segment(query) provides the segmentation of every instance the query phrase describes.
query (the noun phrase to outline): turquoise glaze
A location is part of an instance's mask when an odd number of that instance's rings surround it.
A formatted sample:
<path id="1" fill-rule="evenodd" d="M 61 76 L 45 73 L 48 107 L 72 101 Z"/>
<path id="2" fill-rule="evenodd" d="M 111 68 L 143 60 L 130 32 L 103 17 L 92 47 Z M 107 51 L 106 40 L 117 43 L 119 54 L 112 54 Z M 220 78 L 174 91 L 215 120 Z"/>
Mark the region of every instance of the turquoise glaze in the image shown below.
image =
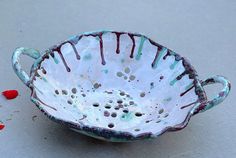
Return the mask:
<path id="1" fill-rule="evenodd" d="M 27 75 L 25 71 L 23 71 L 20 64 L 19 63 L 19 57 L 21 54 L 30 56 L 31 57 L 34 59 L 38 59 L 40 56 L 39 50 L 38 52 L 37 50 L 30 48 L 25 48 L 21 47 L 16 49 L 13 56 L 12 57 L 12 61 L 13 67 L 15 71 L 15 72 L 17 75 L 22 81 L 22 82 L 28 86 L 29 86 L 29 83 L 30 79 L 28 75 Z"/>
<path id="2" fill-rule="evenodd" d="M 69 39 L 50 48 L 40 55 L 39 51 L 29 48 L 20 47 L 15 50 L 12 57 L 12 63 L 14 71 L 21 80 L 26 85 L 32 90 L 31 101 L 47 116 L 52 120 L 58 123 L 63 124 L 80 133 L 99 139 L 116 142 L 122 142 L 145 139 L 155 138 L 168 131 L 175 131 L 184 128 L 192 116 L 198 113 L 208 110 L 222 102 L 228 96 L 230 89 L 230 84 L 228 80 L 221 76 L 214 76 L 204 81 L 200 81 L 194 69 L 187 60 L 171 50 L 159 44 L 147 37 L 143 35 L 135 33 L 111 31 L 96 31 L 94 32 L 88 32 L 75 36 L 71 36 Z M 219 83 L 223 85 L 223 89 L 213 100 L 208 100 L 203 86 L 215 83 Z M 19 62 L 19 56 L 22 54 L 32 57 L 35 61 L 31 69 L 30 75 L 23 71 Z"/>
<path id="3" fill-rule="evenodd" d="M 224 100 L 228 95 L 231 88 L 230 82 L 224 77 L 219 75 L 209 78 L 201 83 L 202 85 L 203 86 L 212 84 L 217 83 L 219 83 L 223 85 L 223 89 L 219 92 L 217 96 L 216 96 L 211 100 L 208 101 L 202 105 L 200 103 L 199 105 L 194 107 L 191 112 L 195 114 L 199 112 L 203 112 L 210 109 L 215 106 L 219 104 L 224 101 Z"/>
<path id="4" fill-rule="evenodd" d="M 146 39 L 145 37 L 141 36 L 140 42 L 137 55 L 136 58 L 136 60 L 139 60 L 141 57 L 142 53 L 143 45 Z"/>

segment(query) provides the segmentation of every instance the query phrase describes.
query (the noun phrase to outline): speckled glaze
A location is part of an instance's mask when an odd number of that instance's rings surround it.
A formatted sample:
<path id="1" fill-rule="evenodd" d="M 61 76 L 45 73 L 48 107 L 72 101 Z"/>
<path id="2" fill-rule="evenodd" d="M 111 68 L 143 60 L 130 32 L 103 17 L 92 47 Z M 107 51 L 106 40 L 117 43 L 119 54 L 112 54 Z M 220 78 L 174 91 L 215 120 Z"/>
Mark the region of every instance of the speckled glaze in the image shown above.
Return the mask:
<path id="1" fill-rule="evenodd" d="M 118 142 L 129 141 L 156 137 L 167 131 L 176 131 L 185 127 L 192 115 L 208 110 L 223 101 L 227 96 L 230 90 L 230 84 L 228 80 L 221 76 L 212 77 L 203 82 L 199 80 L 196 72 L 187 60 L 171 50 L 157 43 L 145 36 L 140 34 L 126 32 L 106 31 L 97 31 L 74 36 L 67 40 L 45 51 L 42 55 L 36 50 L 28 48 L 17 48 L 14 53 L 12 59 L 13 67 L 17 75 L 32 91 L 31 99 L 44 114 L 54 121 L 63 124 L 76 131 L 92 137 L 104 140 Z M 208 101 L 203 86 L 217 82 L 221 83 L 224 87 L 222 91 L 212 100 Z M 30 77 L 23 71 L 19 63 L 19 57 L 21 54 L 28 55 L 36 60 L 31 69 Z"/>

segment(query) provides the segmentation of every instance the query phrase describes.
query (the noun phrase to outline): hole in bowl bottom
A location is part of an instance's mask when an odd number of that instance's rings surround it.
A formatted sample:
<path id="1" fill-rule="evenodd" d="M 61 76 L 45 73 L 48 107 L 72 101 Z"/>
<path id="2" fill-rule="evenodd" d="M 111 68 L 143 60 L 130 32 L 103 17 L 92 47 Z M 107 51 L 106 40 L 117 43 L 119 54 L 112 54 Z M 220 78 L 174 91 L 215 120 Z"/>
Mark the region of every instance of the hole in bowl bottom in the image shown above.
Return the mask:
<path id="1" fill-rule="evenodd" d="M 72 88 L 71 90 L 55 90 L 56 96 L 67 97 L 67 105 L 63 107 L 66 111 L 74 113 L 76 112 L 78 115 L 77 121 L 87 125 L 94 126 L 111 129 L 122 130 L 128 129 L 137 132 L 141 132 L 150 126 L 156 126 L 162 122 L 166 123 L 165 121 L 169 114 L 162 106 L 156 103 L 149 104 L 145 106 L 139 102 L 143 100 L 144 101 L 150 98 L 145 98 L 148 94 L 143 92 L 136 94 L 139 96 L 134 96 L 122 90 L 108 90 L 101 92 L 93 91 L 92 93 L 88 90 Z"/>

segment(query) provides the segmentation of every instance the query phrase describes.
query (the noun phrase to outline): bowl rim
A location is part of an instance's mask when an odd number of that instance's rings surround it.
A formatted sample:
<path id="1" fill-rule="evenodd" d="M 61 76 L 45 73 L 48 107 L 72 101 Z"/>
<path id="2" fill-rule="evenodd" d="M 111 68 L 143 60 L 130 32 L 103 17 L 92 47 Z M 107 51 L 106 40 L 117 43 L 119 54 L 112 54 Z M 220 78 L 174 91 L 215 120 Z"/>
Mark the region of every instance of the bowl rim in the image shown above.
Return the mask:
<path id="1" fill-rule="evenodd" d="M 128 31 L 124 31 L 100 30 L 99 31 L 85 32 L 78 35 L 72 37 L 64 41 L 60 42 L 56 45 L 47 49 L 42 53 L 41 57 L 37 59 L 34 63 L 31 68 L 30 75 L 30 82 L 29 87 L 31 90 L 31 101 L 50 119 L 60 124 L 65 125 L 71 128 L 78 130 L 78 132 L 100 139 L 116 142 L 120 142 L 136 140 L 154 138 L 159 136 L 167 132 L 180 130 L 186 127 L 190 119 L 194 114 L 199 111 L 193 111 L 196 106 L 203 106 L 206 104 L 207 100 L 206 92 L 201 84 L 201 82 L 198 78 L 198 74 L 194 68 L 186 58 L 181 56 L 170 49 L 164 46 L 159 44 L 148 37 L 142 34 L 138 33 L 133 33 Z M 52 52 L 53 48 L 57 48 L 62 45 L 69 41 L 70 42 L 78 42 L 85 34 L 86 36 L 93 35 L 99 35 L 99 34 L 103 35 L 105 33 L 114 33 L 131 34 L 134 36 L 143 37 L 147 39 L 154 45 L 157 47 L 163 47 L 167 49 L 167 50 L 172 53 L 168 54 L 175 57 L 175 60 L 182 60 L 186 73 L 189 77 L 189 78 L 193 79 L 193 84 L 195 91 L 195 93 L 198 97 L 198 99 L 195 106 L 191 108 L 183 122 L 180 123 L 173 126 L 168 126 L 162 129 L 159 133 L 146 132 L 136 135 L 131 134 L 133 133 L 109 129 L 101 127 L 85 125 L 81 123 L 76 123 L 57 118 L 56 116 L 53 116 L 43 109 L 43 102 L 37 97 L 35 89 L 32 85 L 34 80 L 36 76 L 36 71 L 40 68 L 41 64 L 44 60 L 48 58 L 48 55 Z M 201 109 L 196 109 L 199 110 Z"/>

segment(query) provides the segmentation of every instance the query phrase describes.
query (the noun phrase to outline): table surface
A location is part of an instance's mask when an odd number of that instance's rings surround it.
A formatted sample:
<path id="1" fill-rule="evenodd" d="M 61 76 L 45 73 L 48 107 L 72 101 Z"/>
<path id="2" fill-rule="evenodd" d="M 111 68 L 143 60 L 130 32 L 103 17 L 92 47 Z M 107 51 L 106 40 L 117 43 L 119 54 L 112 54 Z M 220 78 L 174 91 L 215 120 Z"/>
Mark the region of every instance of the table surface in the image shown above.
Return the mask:
<path id="1" fill-rule="evenodd" d="M 147 0 L 112 1 L 108 0 L 92 1 L 93 0 L 80 1 L 70 0 L 66 1 L 46 0 L 37 1 L 25 0 L 0 0 L 0 91 L 7 89 L 16 89 L 21 93 L 19 97 L 13 100 L 6 100 L 0 95 L 0 119 L 6 126 L 0 133 L 0 157 L 25 157 L 41 157 L 87 157 L 105 157 L 120 158 L 124 157 L 177 158 L 187 157 L 198 158 L 206 157 L 210 158 L 235 157 L 236 153 L 236 123 L 236 108 L 234 98 L 236 98 L 235 88 L 236 80 L 236 0 L 230 0 L 225 1 L 219 0 L 212 1 L 200 0 L 184 0 L 180 1 L 174 0 L 165 1 Z M 186 128 L 177 132 L 167 133 L 156 139 L 149 141 L 141 141 L 130 143 L 109 143 L 96 140 L 79 134 L 51 121 L 42 114 L 30 100 L 30 91 L 17 77 L 13 71 L 11 64 L 11 55 L 16 47 L 23 46 L 44 50 L 54 44 L 71 36 L 83 32 L 102 29 L 125 30 L 135 32 L 141 32 L 152 38 L 159 43 L 171 49 L 188 58 L 197 71 L 202 80 L 217 74 L 226 76 L 232 83 L 231 93 L 225 101 L 216 108 L 193 117 Z M 206 88 L 207 93 L 211 97 L 221 89 L 220 85 L 215 84 Z M 21 60 L 24 67 L 27 71 L 34 61 L 27 57 Z"/>

